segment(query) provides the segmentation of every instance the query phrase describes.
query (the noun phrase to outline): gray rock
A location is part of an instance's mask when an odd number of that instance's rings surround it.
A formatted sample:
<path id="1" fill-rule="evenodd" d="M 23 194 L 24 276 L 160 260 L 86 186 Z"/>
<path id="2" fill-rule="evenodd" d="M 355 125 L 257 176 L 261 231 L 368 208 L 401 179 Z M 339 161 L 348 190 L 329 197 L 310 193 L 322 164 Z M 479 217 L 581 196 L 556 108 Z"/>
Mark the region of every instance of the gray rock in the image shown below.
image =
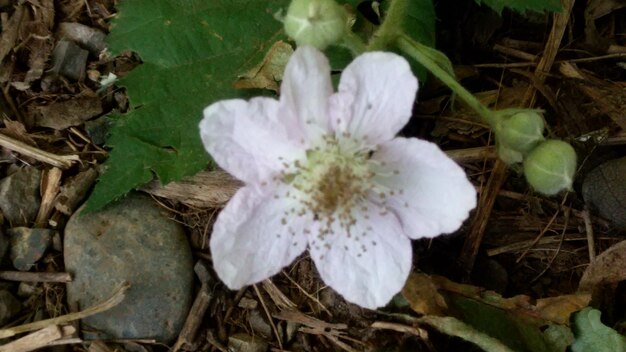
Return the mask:
<path id="1" fill-rule="evenodd" d="M 269 345 L 267 341 L 259 337 L 255 336 L 251 336 L 247 334 L 243 333 L 238 333 L 231 335 L 228 339 L 228 346 L 230 351 L 239 352 L 264 352 L 268 350 Z"/>
<path id="2" fill-rule="evenodd" d="M 90 51 L 93 55 L 97 56 L 101 51 L 105 49 L 106 44 L 105 43 L 106 34 L 100 30 L 75 22 L 63 22 L 59 24 L 58 30 L 59 32 L 59 37 L 63 37 L 75 42 L 86 49 Z"/>
<path id="3" fill-rule="evenodd" d="M 17 292 L 17 296 L 21 298 L 27 298 L 34 295 L 38 294 L 42 294 L 43 289 L 39 286 L 39 283 L 33 282 L 20 282 L 18 286 Z"/>
<path id="4" fill-rule="evenodd" d="M 4 179 L 0 180 L 0 210 L 2 210 L 4 217 L 10 222 L 12 226 L 22 226 L 30 224 L 34 221 L 40 206 L 41 199 L 39 192 L 39 187 L 41 175 L 40 171 L 32 167 L 27 167 L 17 171 Z"/>
<path id="5" fill-rule="evenodd" d="M 13 317 L 21 311 L 22 307 L 21 302 L 12 295 L 9 291 L 5 290 L 0 290 L 0 326 L 4 325 L 10 321 Z"/>
<path id="6" fill-rule="evenodd" d="M 626 157 L 624 157 L 606 162 L 592 170 L 585 178 L 582 188 L 582 193 L 585 201 L 598 211 L 600 215 L 610 221 L 622 230 L 626 230 Z"/>
<path id="7" fill-rule="evenodd" d="M 39 259 L 41 259 L 46 250 L 50 245 L 52 240 L 53 230 L 48 229 L 19 227 L 15 227 L 8 230 L 8 234 L 10 237 L 10 257 L 14 267 L 19 270 L 23 271 L 27 271 L 31 269 Z"/>
<path id="8" fill-rule="evenodd" d="M 52 54 L 52 66 L 51 71 L 57 74 L 59 74 L 73 80 L 80 81 L 84 80 L 86 69 L 86 65 L 89 52 L 79 47 L 78 45 L 71 41 L 63 39 L 59 41 Z"/>
<path id="9" fill-rule="evenodd" d="M 181 225 L 171 219 L 171 215 L 147 196 L 133 195 L 98 212 L 80 215 L 82 208 L 70 218 L 65 229 L 64 252 L 66 270 L 73 274 L 74 281 L 66 285 L 69 305 L 76 303 L 83 309 L 108 298 L 122 282 L 127 281 L 131 286 L 124 301 L 112 309 L 84 319 L 83 324 L 101 333 L 89 338 L 140 339 L 145 338 L 168 342 L 176 337 L 184 322 L 192 301 L 193 265 L 190 248 Z"/>

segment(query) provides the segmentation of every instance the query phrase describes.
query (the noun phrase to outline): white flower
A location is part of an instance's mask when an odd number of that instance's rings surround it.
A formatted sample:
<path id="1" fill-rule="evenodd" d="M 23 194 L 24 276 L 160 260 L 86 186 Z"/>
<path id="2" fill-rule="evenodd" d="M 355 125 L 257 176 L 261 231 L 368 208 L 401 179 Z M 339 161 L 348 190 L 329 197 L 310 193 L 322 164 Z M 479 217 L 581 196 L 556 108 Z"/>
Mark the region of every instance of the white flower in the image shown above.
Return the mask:
<path id="1" fill-rule="evenodd" d="M 206 108 L 200 127 L 202 139 L 206 148 L 220 166 L 246 184 L 228 203 L 215 222 L 210 243 L 215 271 L 229 288 L 236 289 L 261 281 L 277 273 L 308 248 L 323 281 L 349 301 L 367 308 L 383 307 L 402 288 L 412 265 L 411 239 L 432 237 L 457 230 L 476 204 L 475 190 L 460 167 L 432 143 L 418 139 L 393 137 L 409 120 L 418 84 L 405 59 L 392 53 L 374 52 L 360 55 L 344 70 L 336 94 L 332 89 L 329 64 L 325 56 L 314 48 L 305 46 L 297 49 L 286 67 L 279 100 L 261 97 L 246 101 L 237 99 L 220 101 Z"/>

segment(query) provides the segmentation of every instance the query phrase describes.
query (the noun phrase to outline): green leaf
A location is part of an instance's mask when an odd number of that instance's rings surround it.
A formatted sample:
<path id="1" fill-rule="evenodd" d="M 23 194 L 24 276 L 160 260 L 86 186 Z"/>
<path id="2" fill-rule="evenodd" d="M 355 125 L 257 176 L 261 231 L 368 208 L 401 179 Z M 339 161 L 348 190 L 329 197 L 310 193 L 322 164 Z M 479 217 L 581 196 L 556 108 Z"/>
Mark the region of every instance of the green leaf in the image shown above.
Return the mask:
<path id="1" fill-rule="evenodd" d="M 436 39 L 436 33 L 435 29 L 436 21 L 436 15 L 433 0 L 411 0 L 408 2 L 407 15 L 403 24 L 403 29 L 406 34 L 417 42 L 433 50 L 431 55 L 438 55 L 435 53 L 440 53 L 435 49 Z M 422 66 L 418 64 L 408 56 L 403 53 L 400 53 L 409 61 L 414 72 L 422 82 L 426 81 L 428 71 Z M 445 54 L 441 53 L 443 58 L 439 57 L 437 62 L 442 64 L 449 61 Z"/>
<path id="2" fill-rule="evenodd" d="M 574 324 L 573 328 L 575 335 L 575 340 L 571 347 L 572 352 L 622 352 L 626 351 L 626 338 L 618 333 L 614 330 L 604 325 L 600 319 L 601 311 L 588 307 L 574 314 Z"/>
<path id="3" fill-rule="evenodd" d="M 555 349 L 554 346 L 559 344 L 555 341 L 552 330 L 548 336 L 543 333 L 541 327 L 544 326 L 549 327 L 553 324 L 544 320 L 529 315 L 517 314 L 513 314 L 509 311 L 496 307 L 490 305 L 480 301 L 460 296 L 453 296 L 446 300 L 455 310 L 460 313 L 459 318 L 476 329 L 486 333 L 502 342 L 514 351 L 527 352 L 554 352 L 559 351 L 564 352 L 564 349 Z"/>
<path id="4" fill-rule="evenodd" d="M 405 33 L 422 44 L 432 47 L 434 47 L 436 42 L 436 31 L 435 33 L 436 15 L 434 5 L 432 0 L 410 0 L 407 12 L 407 17 L 404 24 Z"/>
<path id="5" fill-rule="evenodd" d="M 560 0 L 474 0 L 479 4 L 488 6 L 500 14 L 505 7 L 520 12 L 530 11 L 541 12 L 547 11 L 560 12 L 562 8 Z"/>
<path id="6" fill-rule="evenodd" d="M 164 184 L 195 173 L 206 167 L 209 159 L 200 141 L 198 127 L 203 108 L 219 99 L 234 98 L 244 93 L 231 87 L 238 76 L 260 61 L 274 42 L 282 38 L 282 24 L 274 19 L 274 13 L 288 4 L 288 0 L 239 0 L 217 1 L 193 0 L 125 0 L 120 2 L 108 41 L 110 50 L 115 54 L 128 50 L 138 53 L 144 63 L 131 72 L 119 83 L 127 88 L 131 109 L 127 114 L 119 117 L 107 145 L 113 148 L 105 165 L 106 169 L 88 202 L 87 211 L 97 210 L 130 190 L 149 181 L 156 175 Z"/>
<path id="7" fill-rule="evenodd" d="M 458 337 L 465 340 L 473 343 L 486 351 L 493 352 L 512 352 L 514 351 L 501 342 L 494 338 L 453 317 L 425 316 L 416 320 L 418 321 L 427 324 L 435 328 L 445 334 Z"/>

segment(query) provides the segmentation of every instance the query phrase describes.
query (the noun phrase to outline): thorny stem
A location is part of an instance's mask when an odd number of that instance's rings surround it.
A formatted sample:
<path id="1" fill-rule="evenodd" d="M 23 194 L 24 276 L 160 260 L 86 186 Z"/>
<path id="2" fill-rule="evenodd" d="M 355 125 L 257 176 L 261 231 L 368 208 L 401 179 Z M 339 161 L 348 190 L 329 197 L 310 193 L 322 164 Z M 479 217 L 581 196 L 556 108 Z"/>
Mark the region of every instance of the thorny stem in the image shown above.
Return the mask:
<path id="1" fill-rule="evenodd" d="M 407 35 L 403 33 L 397 37 L 395 43 L 399 49 L 414 59 L 450 88 L 457 96 L 480 115 L 483 120 L 493 127 L 496 122 L 496 117 L 494 113 L 480 102 L 473 94 L 468 91 L 452 76 L 441 67 L 430 57 L 424 54 L 422 49 L 423 45 L 415 41 Z"/>

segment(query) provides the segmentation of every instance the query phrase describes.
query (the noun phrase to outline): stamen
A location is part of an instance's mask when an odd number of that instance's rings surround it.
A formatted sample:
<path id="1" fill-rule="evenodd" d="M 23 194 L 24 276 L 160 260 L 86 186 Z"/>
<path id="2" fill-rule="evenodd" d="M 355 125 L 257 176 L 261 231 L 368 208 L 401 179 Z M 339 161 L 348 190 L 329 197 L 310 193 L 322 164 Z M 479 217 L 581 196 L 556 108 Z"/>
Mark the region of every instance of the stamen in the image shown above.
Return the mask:
<path id="1" fill-rule="evenodd" d="M 378 215 L 384 216 L 389 213 L 387 200 L 398 193 L 403 194 L 401 189 L 390 189 L 376 180 L 391 176 L 391 172 L 383 170 L 384 162 L 371 159 L 374 148 L 363 138 L 353 138 L 347 131 L 339 134 L 324 134 L 319 145 L 312 145 L 306 152 L 306 158 L 288 162 L 280 156 L 284 168 L 278 181 L 288 186 L 288 190 L 281 194 L 276 194 L 273 198 L 285 198 L 296 201 L 296 205 L 285 211 L 285 217 L 280 219 L 282 226 L 286 226 L 296 217 L 310 216 L 318 225 L 314 234 L 309 227 L 302 230 L 305 235 L 314 235 L 310 245 L 318 251 L 320 246 L 327 250 L 331 248 L 329 237 L 339 233 L 357 242 L 374 230 L 368 225 L 364 231 L 360 231 L 355 237 L 353 233 L 359 217 L 369 221 L 371 216 L 369 204 L 372 195 L 380 207 Z M 287 226 L 288 233 L 295 237 L 296 234 L 292 227 Z M 362 253 L 366 252 L 368 248 L 361 242 Z M 350 245 L 346 243 L 345 250 L 349 249 Z M 398 174 L 397 169 L 392 174 Z"/>

